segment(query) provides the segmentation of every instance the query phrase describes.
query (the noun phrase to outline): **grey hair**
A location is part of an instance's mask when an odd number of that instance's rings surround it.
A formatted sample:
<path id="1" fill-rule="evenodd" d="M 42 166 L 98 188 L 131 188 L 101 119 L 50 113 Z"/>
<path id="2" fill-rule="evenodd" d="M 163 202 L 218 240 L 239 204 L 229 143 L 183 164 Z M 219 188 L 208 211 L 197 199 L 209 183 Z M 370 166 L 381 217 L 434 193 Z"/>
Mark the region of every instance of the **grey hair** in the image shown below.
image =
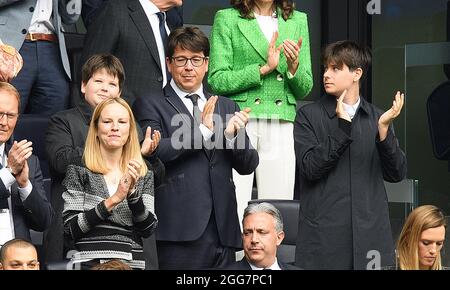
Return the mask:
<path id="1" fill-rule="evenodd" d="M 243 219 L 242 223 L 243 223 L 245 218 L 249 215 L 259 213 L 266 213 L 272 216 L 275 220 L 275 228 L 277 233 L 283 231 L 283 219 L 281 214 L 279 210 L 273 205 L 267 202 L 262 202 L 260 203 L 252 203 L 248 205 L 244 211 Z"/>

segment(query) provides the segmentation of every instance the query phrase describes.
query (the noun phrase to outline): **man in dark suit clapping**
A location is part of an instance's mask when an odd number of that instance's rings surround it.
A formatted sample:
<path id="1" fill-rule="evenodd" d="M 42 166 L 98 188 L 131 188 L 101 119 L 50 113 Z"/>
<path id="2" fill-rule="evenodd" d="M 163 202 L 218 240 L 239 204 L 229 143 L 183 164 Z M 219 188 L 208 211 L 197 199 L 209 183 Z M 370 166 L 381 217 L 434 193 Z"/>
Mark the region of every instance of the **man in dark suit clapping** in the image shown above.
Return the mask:
<path id="1" fill-rule="evenodd" d="M 1 164 L 0 169 L 0 245 L 13 238 L 19 238 L 31 241 L 29 230 L 44 231 L 49 227 L 52 219 L 53 211 L 49 202 L 46 198 L 45 191 L 43 185 L 43 179 L 38 158 L 32 154 L 32 142 L 25 140 L 20 140 L 14 141 L 12 136 L 18 119 L 20 106 L 20 99 L 18 91 L 11 84 L 4 82 L 0 82 L 0 160 Z"/>
<path id="2" fill-rule="evenodd" d="M 258 153 L 251 145 L 245 130 L 249 115 L 249 109 L 241 110 L 235 102 L 224 97 L 212 96 L 203 87 L 202 82 L 208 68 L 209 42 L 207 38 L 197 27 L 184 27 L 172 31 L 168 39 L 167 67 L 172 75 L 172 81 L 165 87 L 163 96 L 142 97 L 137 100 L 134 107 L 136 117 L 142 128 L 150 127 L 161 132 L 161 140 L 155 154 L 165 163 L 166 173 L 164 184 L 155 190 L 155 209 L 159 222 L 156 234 L 160 269 L 203 269 L 223 266 L 235 260 L 235 251 L 242 246 L 234 185 L 232 177 L 232 169 L 236 169 L 240 174 L 251 174 L 259 164 Z"/>

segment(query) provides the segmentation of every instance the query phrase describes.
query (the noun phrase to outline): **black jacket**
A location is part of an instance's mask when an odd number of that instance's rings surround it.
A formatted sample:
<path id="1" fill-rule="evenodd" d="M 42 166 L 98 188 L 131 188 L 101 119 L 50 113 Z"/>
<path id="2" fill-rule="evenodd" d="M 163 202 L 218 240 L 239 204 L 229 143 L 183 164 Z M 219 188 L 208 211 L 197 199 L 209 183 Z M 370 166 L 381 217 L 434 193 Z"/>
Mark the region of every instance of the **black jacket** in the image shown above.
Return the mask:
<path id="1" fill-rule="evenodd" d="M 294 128 L 296 158 L 300 173 L 300 208 L 298 237 L 296 251 L 296 265 L 305 269 L 366 269 L 367 264 L 375 257 L 381 258 L 381 266 L 392 264 L 394 256 L 394 248 L 389 218 L 388 204 L 384 181 L 395 182 L 401 181 L 406 176 L 406 157 L 400 148 L 391 125 L 386 139 L 380 143 L 378 135 L 378 121 L 383 112 L 362 98 L 360 105 L 351 123 L 336 117 L 336 97 L 327 95 L 315 103 L 304 106 L 298 110 Z"/>
<path id="2" fill-rule="evenodd" d="M 235 192 L 235 186 L 232 179 L 232 168 L 241 174 L 251 174 L 259 164 L 258 153 L 251 145 L 244 129 L 237 138 L 242 141 L 242 149 L 233 149 L 225 148 L 225 139 L 223 135 L 224 124 L 218 121 L 215 125 L 213 140 L 214 144 L 222 149 L 207 150 L 202 144 L 202 136 L 198 127 L 193 124 L 194 120 L 191 114 L 169 84 L 165 89 L 165 95 L 140 98 L 136 101 L 134 109 L 136 117 L 142 128 L 150 127 L 161 132 L 162 138 L 156 154 L 165 163 L 166 173 L 164 184 L 155 190 L 155 209 L 159 222 L 156 234 L 157 240 L 166 241 L 192 241 L 198 239 L 204 231 L 212 213 L 214 213 L 221 245 L 227 247 L 238 248 L 242 247 Z M 220 116 L 223 121 L 235 112 L 240 110 L 237 104 L 233 101 L 224 97 L 219 97 L 215 109 L 216 116 Z M 182 140 L 186 146 L 182 148 L 175 148 L 172 141 Z M 192 142 L 199 144 L 199 147 L 193 147 Z M 210 94 L 205 91 L 205 97 L 210 98 Z"/>

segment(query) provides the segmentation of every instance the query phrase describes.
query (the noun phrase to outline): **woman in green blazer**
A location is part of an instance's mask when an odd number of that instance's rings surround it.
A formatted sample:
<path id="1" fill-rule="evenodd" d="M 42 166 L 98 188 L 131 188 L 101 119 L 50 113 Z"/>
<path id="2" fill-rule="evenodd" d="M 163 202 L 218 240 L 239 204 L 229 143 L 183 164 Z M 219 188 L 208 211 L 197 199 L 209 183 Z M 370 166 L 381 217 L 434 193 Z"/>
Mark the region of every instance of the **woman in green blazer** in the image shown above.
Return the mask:
<path id="1" fill-rule="evenodd" d="M 256 178 L 259 198 L 292 199 L 295 176 L 295 161 L 293 135 L 293 123 L 296 113 L 296 101 L 302 99 L 310 92 L 313 82 L 312 78 L 308 27 L 306 14 L 294 10 L 294 5 L 291 0 L 231 0 L 232 8 L 221 10 L 216 13 L 211 36 L 211 49 L 208 82 L 214 92 L 231 98 L 242 108 L 246 107 L 251 108 L 251 119 L 247 126 L 247 132 L 253 145 L 257 149 L 260 156 L 260 163 L 256 171 Z M 234 174 L 240 217 L 251 195 L 254 176 L 239 176 Z"/>

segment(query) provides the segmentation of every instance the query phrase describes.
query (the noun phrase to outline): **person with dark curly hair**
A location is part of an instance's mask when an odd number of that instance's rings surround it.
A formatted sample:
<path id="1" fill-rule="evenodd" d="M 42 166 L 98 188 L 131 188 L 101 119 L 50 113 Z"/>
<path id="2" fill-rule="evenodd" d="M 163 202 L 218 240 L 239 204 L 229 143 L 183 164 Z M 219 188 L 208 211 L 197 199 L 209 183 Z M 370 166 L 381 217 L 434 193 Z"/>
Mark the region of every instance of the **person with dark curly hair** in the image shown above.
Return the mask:
<path id="1" fill-rule="evenodd" d="M 247 127 L 247 132 L 253 145 L 257 150 L 261 158 L 256 173 L 256 180 L 258 191 L 258 198 L 267 199 L 293 199 L 295 172 L 295 161 L 293 133 L 293 122 L 295 118 L 297 101 L 303 99 L 311 90 L 313 83 L 312 78 L 307 15 L 295 10 L 293 0 L 231 0 L 232 8 L 217 11 L 211 35 L 211 52 L 208 81 L 214 93 L 226 96 L 237 102 L 241 108 L 251 108 L 252 115 Z M 234 172 L 239 212 L 240 218 L 251 196 L 254 175 L 242 176 Z"/>

